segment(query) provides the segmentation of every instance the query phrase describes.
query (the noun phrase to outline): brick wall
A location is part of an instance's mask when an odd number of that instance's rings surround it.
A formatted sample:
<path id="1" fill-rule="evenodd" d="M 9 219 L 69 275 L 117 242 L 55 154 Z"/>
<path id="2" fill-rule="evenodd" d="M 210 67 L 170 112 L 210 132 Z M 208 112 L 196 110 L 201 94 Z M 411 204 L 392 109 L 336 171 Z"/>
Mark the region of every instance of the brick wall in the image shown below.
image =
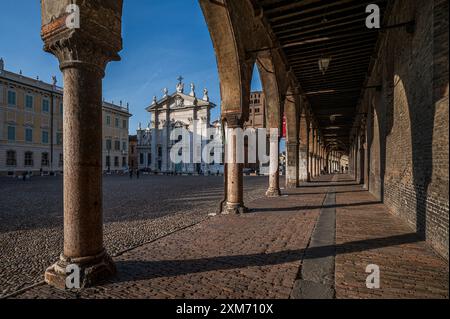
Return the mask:
<path id="1" fill-rule="evenodd" d="M 408 33 L 405 28 L 396 28 L 388 31 L 381 44 L 377 62 L 369 82 L 373 84 L 382 83 L 382 91 L 370 95 L 368 120 L 371 121 L 369 136 L 370 157 L 369 180 L 370 191 L 383 200 L 393 213 L 401 217 L 419 234 L 425 238 L 442 255 L 448 259 L 448 228 L 449 216 L 448 183 L 449 179 L 448 170 L 448 1 L 440 0 L 400 0 L 395 2 L 388 24 L 392 25 L 416 19 L 416 28 L 413 34 Z"/>

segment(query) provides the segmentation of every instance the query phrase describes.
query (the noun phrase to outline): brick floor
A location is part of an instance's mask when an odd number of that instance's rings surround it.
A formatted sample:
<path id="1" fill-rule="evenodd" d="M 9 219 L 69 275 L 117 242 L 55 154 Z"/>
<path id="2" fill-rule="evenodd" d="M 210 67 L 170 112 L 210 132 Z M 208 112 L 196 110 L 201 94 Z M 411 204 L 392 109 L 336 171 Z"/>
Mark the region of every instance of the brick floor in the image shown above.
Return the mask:
<path id="1" fill-rule="evenodd" d="M 449 277 L 448 262 L 440 257 L 407 226 L 397 217 L 389 213 L 386 207 L 380 203 L 368 192 L 364 191 L 360 185 L 337 186 L 336 203 L 336 249 L 335 270 L 336 298 L 449 298 L 448 283 Z M 368 264 L 378 265 L 380 269 L 380 289 L 368 289 L 365 282 L 368 275 L 365 271 Z M 339 179 L 345 180 L 346 176 Z"/>
<path id="2" fill-rule="evenodd" d="M 86 289 L 77 295 L 42 285 L 30 289 L 15 297 L 20 298 L 289 298 L 311 236 L 317 221 L 329 184 L 336 184 L 336 250 L 335 277 L 337 298 L 373 298 L 448 297 L 448 263 L 437 255 L 424 243 L 419 241 L 409 228 L 391 214 L 369 194 L 341 175 L 339 183 L 321 183 L 331 180 L 331 176 L 324 176 L 320 180 L 297 189 L 284 192 L 289 195 L 275 199 L 263 198 L 247 203 L 252 210 L 249 214 L 238 216 L 217 216 L 209 218 L 201 223 L 127 252 L 115 258 L 119 272 L 117 277 L 94 288 Z M 365 289 L 365 267 L 369 264 L 378 264 L 381 269 L 381 288 L 377 290 Z"/>

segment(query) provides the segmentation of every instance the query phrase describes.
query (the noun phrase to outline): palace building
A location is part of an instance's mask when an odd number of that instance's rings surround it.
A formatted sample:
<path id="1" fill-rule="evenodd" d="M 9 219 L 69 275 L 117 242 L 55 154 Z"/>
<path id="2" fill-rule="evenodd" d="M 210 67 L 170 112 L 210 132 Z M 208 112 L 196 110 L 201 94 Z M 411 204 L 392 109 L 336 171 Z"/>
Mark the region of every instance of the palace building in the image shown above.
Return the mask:
<path id="1" fill-rule="evenodd" d="M 63 172 L 63 115 L 64 111 L 63 100 L 63 88 L 58 86 L 54 76 L 52 84 L 46 83 L 37 78 L 35 79 L 22 75 L 22 71 L 16 73 L 5 70 L 4 60 L 0 58 L 0 175 L 16 176 L 25 173 L 34 173 L 51 174 Z M 104 101 L 102 106 L 103 120 L 103 152 L 102 159 L 104 171 L 122 171 L 128 167 L 128 133 L 130 113 L 127 107 Z"/>

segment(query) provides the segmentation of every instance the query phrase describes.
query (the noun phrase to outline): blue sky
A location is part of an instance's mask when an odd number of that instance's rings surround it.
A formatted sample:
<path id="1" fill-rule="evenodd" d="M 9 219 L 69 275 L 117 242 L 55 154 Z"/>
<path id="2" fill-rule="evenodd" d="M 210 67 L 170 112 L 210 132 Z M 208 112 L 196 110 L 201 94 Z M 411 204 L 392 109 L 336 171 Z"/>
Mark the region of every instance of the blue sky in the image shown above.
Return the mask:
<path id="1" fill-rule="evenodd" d="M 109 63 L 103 85 L 103 96 L 109 101 L 130 103 L 130 110 L 133 115 L 130 126 L 130 134 L 134 134 L 139 122 L 146 126 L 150 118 L 144 108 L 150 104 L 154 95 L 161 97 L 163 88 L 168 87 L 170 92 L 174 91 L 178 76 L 182 75 L 188 89 L 190 81 L 195 83 L 197 94 L 201 95 L 204 87 L 208 88 L 211 100 L 217 104 L 220 104 L 220 92 L 216 61 L 209 33 L 197 0 L 125 0 L 123 16 L 123 43 L 124 48 L 121 52 L 122 61 Z M 22 70 L 24 75 L 32 77 L 39 76 L 42 81 L 51 82 L 51 75 L 57 75 L 58 84 L 62 85 L 62 79 L 56 58 L 42 50 L 43 43 L 40 37 L 40 0 L 15 0 L 13 1 L 2 1 L 0 16 L 0 55 L 5 61 L 5 69 L 15 72 Z M 261 89 L 259 78 L 256 70 L 251 88 L 255 90 Z M 214 120 L 218 117 L 220 111 L 219 107 L 211 113 Z"/>

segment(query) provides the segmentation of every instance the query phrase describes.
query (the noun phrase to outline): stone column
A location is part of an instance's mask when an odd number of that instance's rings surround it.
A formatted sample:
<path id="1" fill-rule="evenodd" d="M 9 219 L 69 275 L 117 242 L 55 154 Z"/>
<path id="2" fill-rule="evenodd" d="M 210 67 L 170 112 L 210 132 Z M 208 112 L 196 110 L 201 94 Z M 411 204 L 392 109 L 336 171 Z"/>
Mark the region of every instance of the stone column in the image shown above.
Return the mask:
<path id="1" fill-rule="evenodd" d="M 365 181 L 365 152 L 365 135 L 364 132 L 360 138 L 359 151 L 359 183 L 364 185 Z"/>
<path id="2" fill-rule="evenodd" d="M 340 172 L 339 171 L 339 158 L 337 152 L 335 152 L 335 167 L 336 171 Z"/>
<path id="3" fill-rule="evenodd" d="M 331 162 L 332 164 L 331 157 L 331 151 L 328 155 L 327 168 L 329 174 L 333 173 L 332 172 L 332 167 Z"/>
<path id="4" fill-rule="evenodd" d="M 266 192 L 266 196 L 271 197 L 277 197 L 281 195 L 279 183 L 279 173 L 280 175 L 279 166 L 279 141 L 280 143 L 279 137 L 271 136 L 270 139 L 270 148 L 269 179 L 269 186 Z"/>
<path id="5" fill-rule="evenodd" d="M 355 179 L 355 181 L 357 181 L 357 177 L 358 173 L 357 170 L 359 166 L 358 165 L 358 145 L 357 136 L 356 139 L 354 143 L 353 154 L 353 176 Z"/>
<path id="6" fill-rule="evenodd" d="M 311 149 L 308 153 L 308 181 L 311 181 L 313 178 L 313 164 L 312 157 L 312 153 Z"/>
<path id="7" fill-rule="evenodd" d="M 157 171 L 158 167 L 158 155 L 157 146 L 159 138 L 158 139 L 159 131 L 159 113 L 157 107 L 156 107 L 153 120 L 154 124 L 152 126 L 153 128 L 151 132 L 151 169 L 155 172 Z"/>
<path id="8" fill-rule="evenodd" d="M 304 182 L 308 181 L 308 175 L 309 177 L 308 170 L 308 142 L 306 141 L 300 140 L 299 149 L 299 182 Z"/>
<path id="9" fill-rule="evenodd" d="M 320 176 L 319 171 L 319 140 L 318 133 L 316 130 L 315 147 L 315 176 Z"/>
<path id="10" fill-rule="evenodd" d="M 164 113 L 164 118 L 162 128 L 162 172 L 166 174 L 167 174 L 170 169 L 170 165 L 169 161 L 170 161 L 169 155 L 170 149 L 170 125 L 169 112 L 166 110 Z"/>
<path id="11" fill-rule="evenodd" d="M 335 151 L 333 151 L 332 154 L 332 172 L 334 175 L 336 168 L 335 153 Z"/>
<path id="12" fill-rule="evenodd" d="M 311 149 L 311 178 L 313 178 L 316 176 L 315 173 L 315 150 L 316 146 L 315 141 L 316 137 L 315 132 L 312 128 L 311 133 L 312 133 L 311 135 L 312 139 L 311 144 L 312 148 Z"/>
<path id="13" fill-rule="evenodd" d="M 336 160 L 335 151 L 333 151 L 333 158 L 332 156 L 333 162 L 332 162 L 333 164 L 333 173 L 335 173 L 336 169 Z"/>
<path id="14" fill-rule="evenodd" d="M 299 170 L 298 161 L 299 157 L 298 153 L 299 149 L 299 144 L 296 142 L 292 142 L 288 141 L 286 144 L 287 157 L 286 164 L 286 188 L 295 188 L 299 186 L 299 175 L 298 168 Z"/>
<path id="15" fill-rule="evenodd" d="M 323 147 L 324 146 L 320 145 L 319 166 L 319 174 L 322 175 L 323 163 Z"/>
<path id="16" fill-rule="evenodd" d="M 222 214 L 239 214 L 247 212 L 247 208 L 244 206 L 243 195 L 243 163 L 239 163 L 239 159 L 237 153 L 237 145 L 238 141 L 236 136 L 232 130 L 241 129 L 243 128 L 243 122 L 238 115 L 226 115 L 227 127 L 227 147 L 226 149 L 227 173 L 225 177 L 227 180 L 227 193 L 226 202 Z"/>
<path id="17" fill-rule="evenodd" d="M 78 4 L 81 20 L 80 28 L 75 28 L 66 21 L 67 15 L 65 8 L 71 1 L 60 0 L 56 6 L 53 0 L 42 0 L 42 37 L 45 44 L 44 50 L 53 54 L 58 58 L 64 79 L 64 233 L 64 248 L 59 261 L 47 269 L 45 275 L 45 282 L 61 289 L 66 289 L 67 266 L 76 265 L 80 270 L 80 287 L 86 287 L 115 273 L 115 266 L 103 247 L 102 197 L 102 80 L 107 63 L 114 60 L 120 60 L 118 53 L 122 49 L 121 28 L 122 1 L 97 1 L 96 7 L 83 2 Z"/>
<path id="18" fill-rule="evenodd" d="M 370 161 L 369 157 L 368 138 L 366 133 L 363 145 L 364 147 L 364 165 L 365 163 L 364 170 L 364 189 L 369 190 L 369 169 Z"/>

